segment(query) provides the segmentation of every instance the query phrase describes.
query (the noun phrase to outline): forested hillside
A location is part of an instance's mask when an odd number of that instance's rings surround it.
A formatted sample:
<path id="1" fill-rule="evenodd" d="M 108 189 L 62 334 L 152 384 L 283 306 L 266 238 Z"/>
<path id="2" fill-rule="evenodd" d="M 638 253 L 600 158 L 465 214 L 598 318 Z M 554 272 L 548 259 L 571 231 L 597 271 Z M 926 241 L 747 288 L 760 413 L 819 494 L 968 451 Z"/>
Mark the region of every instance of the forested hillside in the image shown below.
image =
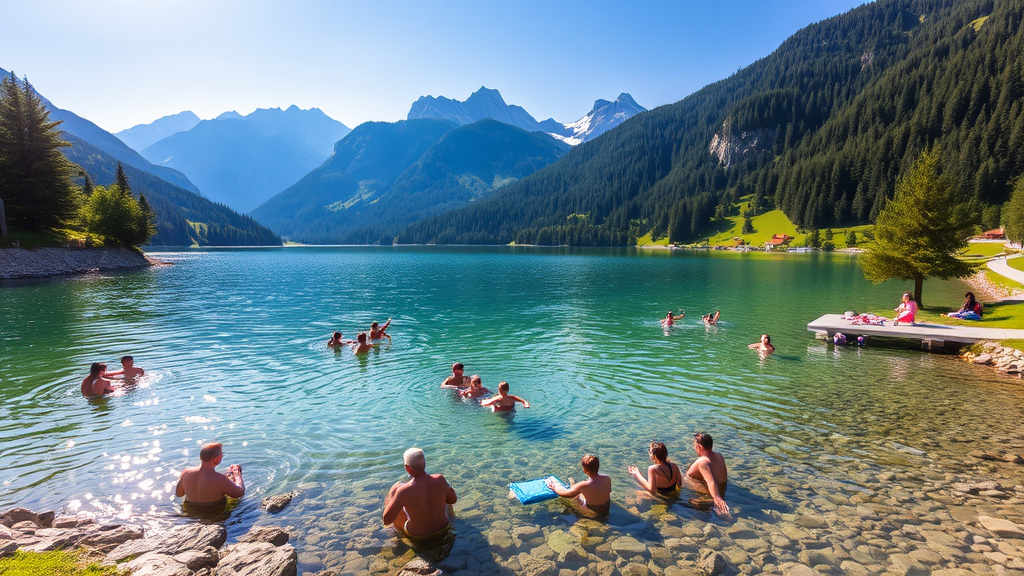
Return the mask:
<path id="1" fill-rule="evenodd" d="M 336 145 L 335 154 L 322 166 L 253 212 L 255 217 L 289 239 L 317 243 L 392 243 L 396 234 L 411 223 L 482 199 L 494 190 L 525 177 L 558 159 L 570 147 L 543 133 L 530 132 L 490 119 L 459 127 L 442 120 L 418 119 L 392 123 L 369 123 L 361 125 Z"/>
<path id="2" fill-rule="evenodd" d="M 508 243 L 629 244 L 646 232 L 683 242 L 715 229 L 713 220 L 731 208 L 736 198 L 754 192 L 757 213 L 780 207 L 799 227 L 820 228 L 872 221 L 893 191 L 895 181 L 927 145 L 940 148 L 946 175 L 978 202 L 978 222 L 999 220 L 994 208 L 1006 200 L 1012 179 L 1024 173 L 1024 3 L 1011 0 L 879 0 L 799 31 L 769 56 L 677 103 L 638 115 L 593 141 L 578 146 L 558 162 L 472 206 L 411 226 L 397 238 L 400 243 Z"/>

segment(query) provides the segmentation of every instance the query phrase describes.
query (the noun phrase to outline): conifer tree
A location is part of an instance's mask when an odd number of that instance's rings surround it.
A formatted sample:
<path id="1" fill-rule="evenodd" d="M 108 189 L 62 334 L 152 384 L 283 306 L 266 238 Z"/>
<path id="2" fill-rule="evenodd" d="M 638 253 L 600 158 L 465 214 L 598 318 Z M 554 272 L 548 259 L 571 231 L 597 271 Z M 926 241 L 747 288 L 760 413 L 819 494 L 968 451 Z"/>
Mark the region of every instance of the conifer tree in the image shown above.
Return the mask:
<path id="1" fill-rule="evenodd" d="M 1012 242 L 1020 244 L 1024 241 L 1024 177 L 1018 179 L 1015 186 L 1009 201 L 1007 202 L 1002 211 L 1003 225 L 1007 238 Z"/>
<path id="2" fill-rule="evenodd" d="M 137 245 L 141 245 L 147 243 L 156 233 L 156 216 L 148 202 L 144 194 L 140 193 L 138 203 L 141 212 L 138 225 L 137 224 L 138 240 Z"/>
<path id="3" fill-rule="evenodd" d="M 854 230 L 850 230 L 846 237 L 846 245 L 848 248 L 856 246 L 858 241 L 857 235 Z"/>
<path id="4" fill-rule="evenodd" d="M 80 191 L 72 184 L 77 169 L 65 156 L 61 149 L 69 146 L 57 128 L 61 122 L 49 121 L 49 112 L 27 80 L 19 82 L 13 73 L 0 82 L 0 198 L 4 199 L 8 221 L 13 225 L 29 230 L 46 232 L 73 224 L 77 219 L 82 204 Z"/>
<path id="5" fill-rule="evenodd" d="M 115 179 L 115 186 L 120 190 L 123 195 L 131 195 L 131 188 L 123 168 L 122 164 L 118 161 Z"/>
<path id="6" fill-rule="evenodd" d="M 922 153 L 907 174 L 897 183 L 895 196 L 879 214 L 874 233 L 875 239 L 862 260 L 862 267 L 866 278 L 876 284 L 890 279 L 915 280 L 914 297 L 919 306 L 923 306 L 922 299 L 923 280 L 926 276 L 945 279 L 966 277 L 974 272 L 974 266 L 957 258 L 957 254 L 966 248 L 976 220 L 976 214 L 970 202 L 961 197 L 948 178 L 938 173 L 939 153 L 936 148 Z"/>

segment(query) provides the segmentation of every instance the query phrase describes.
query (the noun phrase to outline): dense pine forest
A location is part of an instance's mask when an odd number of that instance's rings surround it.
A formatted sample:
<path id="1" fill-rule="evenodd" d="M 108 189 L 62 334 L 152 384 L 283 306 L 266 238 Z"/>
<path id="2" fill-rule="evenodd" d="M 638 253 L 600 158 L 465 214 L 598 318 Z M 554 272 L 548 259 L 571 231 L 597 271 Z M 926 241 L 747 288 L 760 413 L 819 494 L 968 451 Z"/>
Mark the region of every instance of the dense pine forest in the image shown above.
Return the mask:
<path id="1" fill-rule="evenodd" d="M 677 103 L 639 115 L 593 141 L 578 146 L 558 162 L 472 206 L 413 225 L 397 237 L 398 243 L 521 243 L 626 246 L 647 232 L 676 241 L 693 240 L 715 229 L 717 218 L 729 213 L 738 197 L 753 194 L 754 213 L 780 208 L 799 226 L 808 229 L 872 222 L 893 192 L 896 180 L 929 145 L 940 150 L 941 168 L 959 189 L 975 201 L 978 225 L 995 226 L 1015 178 L 1024 172 L 1024 4 L 1016 0 L 880 0 L 801 30 L 769 56 Z"/>

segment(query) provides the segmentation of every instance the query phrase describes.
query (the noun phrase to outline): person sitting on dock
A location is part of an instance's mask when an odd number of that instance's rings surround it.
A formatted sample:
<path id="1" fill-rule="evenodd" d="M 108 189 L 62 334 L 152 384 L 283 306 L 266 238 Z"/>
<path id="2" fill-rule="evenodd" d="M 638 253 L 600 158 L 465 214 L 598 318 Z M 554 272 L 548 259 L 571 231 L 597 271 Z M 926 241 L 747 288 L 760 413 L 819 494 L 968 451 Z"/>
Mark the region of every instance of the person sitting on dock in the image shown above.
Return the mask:
<path id="1" fill-rule="evenodd" d="M 759 342 L 750 344 L 749 343 L 748 348 L 758 350 L 763 355 L 771 354 L 775 351 L 775 347 L 771 343 L 770 336 L 767 334 L 762 334 Z"/>
<path id="2" fill-rule="evenodd" d="M 717 309 L 714 313 L 710 313 L 706 315 L 702 316 L 702 322 L 707 325 L 716 325 L 720 317 L 720 313 Z"/>
<path id="3" fill-rule="evenodd" d="M 369 335 L 370 340 L 377 340 L 385 338 L 391 340 L 391 336 L 385 333 L 391 322 L 391 318 L 389 318 L 383 326 L 379 326 L 377 322 L 372 322 Z"/>
<path id="4" fill-rule="evenodd" d="M 482 380 L 479 375 L 475 375 L 470 378 L 470 385 L 468 388 L 460 389 L 458 393 L 460 397 L 469 398 L 475 398 L 490 393 L 490 390 L 482 386 Z"/>
<path id="5" fill-rule="evenodd" d="M 727 487 L 727 468 L 723 457 L 720 453 L 713 451 L 713 440 L 711 435 L 702 432 L 694 433 L 693 446 L 699 457 L 691 465 L 687 471 L 686 475 L 692 486 L 700 490 L 708 492 L 712 498 L 714 509 L 720 514 L 729 514 L 729 508 L 724 499 L 724 494 Z M 699 501 L 695 503 L 698 508 L 702 507 Z"/>
<path id="6" fill-rule="evenodd" d="M 640 473 L 636 466 L 629 466 L 627 470 L 634 478 L 638 484 L 654 496 L 659 496 L 668 498 L 676 495 L 682 483 L 682 475 L 677 465 L 668 461 L 668 453 L 665 444 L 661 442 L 651 442 L 649 449 L 649 455 L 653 464 L 648 468 L 646 480 Z"/>
<path id="7" fill-rule="evenodd" d="M 894 310 L 896 313 L 896 317 L 893 323 L 893 326 L 897 326 L 900 322 L 914 324 L 917 310 L 917 305 L 910 293 L 904 293 L 903 296 L 902 303 Z"/>
<path id="8" fill-rule="evenodd" d="M 421 448 L 409 448 L 403 455 L 405 470 L 411 478 L 405 482 L 400 482 L 393 485 L 386 496 L 382 518 L 384 525 L 391 525 L 402 534 L 412 540 L 429 540 L 443 536 L 449 530 L 454 514 L 452 506 L 457 502 L 457 494 L 441 474 L 426 474 L 425 469 L 425 455 Z"/>
<path id="9" fill-rule="evenodd" d="M 441 388 L 454 389 L 461 389 L 466 387 L 470 382 L 470 378 L 464 375 L 464 364 L 460 362 L 457 362 L 452 365 L 452 374 L 447 377 L 441 384 Z"/>
<path id="10" fill-rule="evenodd" d="M 509 384 L 505 381 L 501 381 L 498 388 L 499 394 L 481 402 L 481 406 L 490 406 L 494 412 L 514 412 L 516 402 L 524 404 L 524 408 L 530 408 L 530 403 L 520 397 L 509 394 Z"/>
<path id="11" fill-rule="evenodd" d="M 341 331 L 336 331 L 326 345 L 330 348 L 340 348 L 346 345 L 356 344 L 356 341 L 350 340 L 343 340 Z"/>
<path id="12" fill-rule="evenodd" d="M 88 398 L 102 396 L 106 394 L 114 392 L 116 389 L 112 383 L 105 378 L 107 366 L 105 363 L 93 363 L 90 368 L 90 374 L 81 382 L 81 389 L 83 396 Z"/>
<path id="13" fill-rule="evenodd" d="M 182 471 L 174 493 L 178 497 L 184 497 L 187 504 L 194 506 L 221 506 L 227 503 L 227 498 L 241 498 L 246 493 L 240 465 L 232 464 L 227 473 L 220 473 L 215 470 L 223 458 L 222 443 L 207 443 L 200 451 L 200 465 Z"/>
<path id="14" fill-rule="evenodd" d="M 599 473 L 600 462 L 597 456 L 590 454 L 586 454 L 581 459 L 581 465 L 588 479 L 574 484 L 570 478 L 571 487 L 566 489 L 552 478 L 547 479 L 546 485 L 561 497 L 572 499 L 577 504 L 584 516 L 607 516 L 610 512 L 611 481 L 610 477 Z"/>

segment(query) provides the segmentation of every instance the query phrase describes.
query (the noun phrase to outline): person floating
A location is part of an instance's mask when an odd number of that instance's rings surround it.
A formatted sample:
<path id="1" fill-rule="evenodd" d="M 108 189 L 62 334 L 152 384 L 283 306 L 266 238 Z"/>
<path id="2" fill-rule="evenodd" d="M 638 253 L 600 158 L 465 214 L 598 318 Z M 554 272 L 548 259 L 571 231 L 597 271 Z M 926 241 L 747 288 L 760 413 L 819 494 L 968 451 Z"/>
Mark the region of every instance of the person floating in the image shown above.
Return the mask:
<path id="1" fill-rule="evenodd" d="M 683 477 L 677 465 L 668 461 L 668 453 L 665 444 L 660 442 L 651 442 L 649 449 L 649 455 L 653 464 L 648 468 L 646 480 L 641 474 L 637 467 L 631 465 L 626 469 L 643 489 L 656 496 L 669 497 L 674 496 L 682 485 Z"/>
<path id="2" fill-rule="evenodd" d="M 195 506 L 220 506 L 227 503 L 227 498 L 241 498 L 246 493 L 240 465 L 232 464 L 227 473 L 220 473 L 215 470 L 223 458 L 222 443 L 208 443 L 201 448 L 200 455 L 201 462 L 199 466 L 183 470 L 179 478 L 175 492 L 176 497 L 184 497 L 186 503 Z"/>
<path id="3" fill-rule="evenodd" d="M 490 390 L 482 386 L 482 380 L 479 375 L 475 375 L 470 378 L 470 385 L 468 388 L 460 389 L 458 393 L 460 397 L 471 398 L 475 398 L 490 393 Z"/>
<path id="4" fill-rule="evenodd" d="M 331 338 L 327 343 L 328 348 L 334 348 L 339 349 L 345 345 L 349 345 L 356 344 L 356 341 L 350 340 L 344 340 L 342 336 L 342 332 L 336 330 L 333 334 Z"/>
<path id="5" fill-rule="evenodd" d="M 702 322 L 707 325 L 716 325 L 719 319 L 720 315 L 720 311 L 716 310 L 714 313 L 710 313 L 702 316 Z"/>
<path id="6" fill-rule="evenodd" d="M 893 326 L 897 326 L 900 322 L 914 324 L 917 310 L 917 305 L 910 293 L 903 293 L 902 302 L 894 311 L 896 312 L 896 317 L 893 323 Z"/>
<path id="7" fill-rule="evenodd" d="M 770 336 L 767 334 L 762 334 L 759 342 L 753 343 L 748 345 L 748 348 L 758 350 L 763 355 L 771 354 L 775 351 L 775 347 L 771 343 Z"/>
<path id="8" fill-rule="evenodd" d="M 727 486 L 728 476 L 724 458 L 720 453 L 713 451 L 713 440 L 711 435 L 702 432 L 694 433 L 693 440 L 694 448 L 698 456 L 688 469 L 686 475 L 697 488 L 709 493 L 713 500 L 714 509 L 721 514 L 726 514 L 730 511 L 724 499 L 724 494 Z"/>
<path id="9" fill-rule="evenodd" d="M 610 513 L 611 481 L 610 477 L 599 473 L 600 462 L 597 456 L 590 454 L 586 454 L 581 459 L 581 465 L 584 472 L 587 476 L 587 480 L 575 483 L 570 479 L 571 486 L 567 489 L 552 478 L 548 479 L 546 483 L 548 487 L 561 497 L 573 499 L 587 516 L 606 516 Z"/>
<path id="10" fill-rule="evenodd" d="M 377 344 L 367 342 L 367 335 L 364 331 L 357 335 L 357 341 L 351 345 L 355 354 L 365 354 Z"/>
<path id="11" fill-rule="evenodd" d="M 403 535 L 413 540 L 430 540 L 444 535 L 450 528 L 454 514 L 452 506 L 457 502 L 457 494 L 441 474 L 427 474 L 425 470 L 425 456 L 423 450 L 418 448 L 409 448 L 403 455 L 404 467 L 410 477 L 408 481 L 394 484 L 386 496 L 382 518 L 384 525 L 391 525 Z"/>
<path id="12" fill-rule="evenodd" d="M 460 362 L 457 362 L 452 365 L 452 374 L 447 377 L 441 384 L 441 388 L 454 389 L 460 389 L 465 387 L 470 384 L 470 378 L 464 375 L 464 364 Z"/>
<path id="13" fill-rule="evenodd" d="M 391 322 L 391 318 L 389 318 L 383 326 L 379 326 L 377 322 L 372 322 L 369 334 L 369 340 L 377 340 L 385 338 L 391 341 L 391 336 L 385 333 Z"/>
<path id="14" fill-rule="evenodd" d="M 500 381 L 498 388 L 499 394 L 481 402 L 481 406 L 490 406 L 494 412 L 514 412 L 516 402 L 524 404 L 524 408 L 530 408 L 530 403 L 522 398 L 509 394 L 509 384 L 505 381 Z"/>
<path id="15" fill-rule="evenodd" d="M 122 366 L 122 370 L 114 372 L 107 372 L 105 376 L 119 376 L 126 381 L 134 381 L 143 376 L 144 376 L 145 372 L 141 367 L 135 367 L 133 357 L 128 355 L 122 357 L 120 361 Z"/>
<path id="16" fill-rule="evenodd" d="M 106 377 L 107 364 L 103 363 L 93 363 L 90 368 L 90 374 L 81 382 L 81 390 L 84 397 L 97 397 L 114 392 L 116 388 Z"/>

